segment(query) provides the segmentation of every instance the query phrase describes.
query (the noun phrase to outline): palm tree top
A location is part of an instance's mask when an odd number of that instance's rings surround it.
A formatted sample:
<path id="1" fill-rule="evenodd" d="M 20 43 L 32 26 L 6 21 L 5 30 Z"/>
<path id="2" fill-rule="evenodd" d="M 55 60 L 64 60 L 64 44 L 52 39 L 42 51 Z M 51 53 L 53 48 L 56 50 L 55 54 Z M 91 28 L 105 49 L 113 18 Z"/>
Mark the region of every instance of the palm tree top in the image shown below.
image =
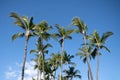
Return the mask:
<path id="1" fill-rule="evenodd" d="M 16 34 L 15 33 L 12 37 L 12 41 L 13 41 L 17 38 L 19 37 L 23 37 L 25 35 L 28 40 L 33 34 L 32 33 L 34 25 L 35 26 L 33 22 L 33 17 L 30 18 L 30 21 L 27 16 L 21 16 L 14 12 L 11 12 L 10 15 L 10 17 L 12 17 L 16 19 L 14 23 L 16 25 L 22 28 L 22 29 L 26 31 L 24 34 L 24 32 L 20 32 Z"/>
<path id="2" fill-rule="evenodd" d="M 58 29 L 59 35 L 57 34 L 58 37 L 64 36 L 66 39 L 73 31 L 74 33 L 74 30 L 66 29 L 63 27 L 61 27 L 57 24 L 54 26 Z"/>
<path id="3" fill-rule="evenodd" d="M 33 33 L 37 36 L 38 36 L 42 39 L 46 40 L 46 41 L 50 38 L 51 34 L 50 35 L 49 31 L 52 27 L 48 25 L 49 24 L 45 21 L 40 22 L 39 24 L 35 25 L 34 29 L 33 27 L 34 32 Z"/>
<path id="4" fill-rule="evenodd" d="M 71 34 L 76 30 L 68 29 L 63 28 L 65 27 L 60 27 L 57 23 L 55 26 L 57 28 L 58 32 L 59 33 L 55 33 L 55 36 L 61 39 L 59 41 L 60 45 L 62 45 L 63 40 L 66 39 L 71 39 L 73 38 L 69 35 Z"/>
<path id="5" fill-rule="evenodd" d="M 69 70 L 65 70 L 63 71 L 67 74 L 66 75 L 65 77 L 70 78 L 72 80 L 73 77 L 76 77 L 81 78 L 80 71 L 79 70 L 75 70 L 75 67 L 69 67 Z"/>
<path id="6" fill-rule="evenodd" d="M 98 44 L 97 43 L 100 45 L 101 44 L 105 44 L 105 42 L 109 36 L 110 37 L 112 34 L 113 36 L 113 33 L 109 31 L 104 33 L 103 34 L 101 37 L 95 29 L 94 33 L 89 36 L 88 35 L 88 39 L 93 43 L 94 43 Z"/>
<path id="7" fill-rule="evenodd" d="M 80 33 L 85 34 L 86 34 L 87 26 L 79 17 L 74 17 L 72 21 L 72 25 L 77 26 L 79 30 Z"/>
<path id="8" fill-rule="evenodd" d="M 24 29 L 26 30 L 30 30 L 34 27 L 32 26 L 35 26 L 33 22 L 33 17 L 30 17 L 30 21 L 27 16 L 21 16 L 14 12 L 11 12 L 10 15 L 10 17 L 12 17 L 16 19 L 17 20 L 13 23 L 18 26 L 19 26 Z"/>

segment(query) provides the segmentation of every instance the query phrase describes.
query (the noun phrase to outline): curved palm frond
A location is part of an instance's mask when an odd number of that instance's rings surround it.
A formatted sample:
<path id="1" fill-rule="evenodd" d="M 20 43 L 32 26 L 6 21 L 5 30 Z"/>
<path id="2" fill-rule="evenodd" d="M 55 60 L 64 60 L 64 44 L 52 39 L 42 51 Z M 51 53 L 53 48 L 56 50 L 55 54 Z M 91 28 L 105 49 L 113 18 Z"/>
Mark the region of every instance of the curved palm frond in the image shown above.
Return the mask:
<path id="1" fill-rule="evenodd" d="M 47 44 L 43 47 L 43 51 L 44 50 L 48 48 L 53 46 L 52 45 L 48 43 L 49 44 Z"/>
<path id="2" fill-rule="evenodd" d="M 101 44 L 102 42 L 104 44 L 107 38 L 111 36 L 112 35 L 114 34 L 111 32 L 105 32 L 107 33 L 103 33 L 101 40 Z"/>
<path id="3" fill-rule="evenodd" d="M 25 29 L 25 25 L 22 19 L 17 13 L 13 12 L 11 12 L 10 15 L 10 17 L 12 17 L 16 19 L 16 21 L 14 22 L 17 26 L 21 26 L 21 28 Z"/>
<path id="4" fill-rule="evenodd" d="M 100 46 L 101 50 L 103 48 L 109 52 L 110 54 L 110 51 L 106 46 L 102 45 Z"/>
<path id="5" fill-rule="evenodd" d="M 25 34 L 21 32 L 19 33 L 15 34 L 12 36 L 12 40 L 13 42 L 16 38 L 20 37 L 23 37 Z"/>
<path id="6" fill-rule="evenodd" d="M 34 50 L 30 50 L 31 55 L 33 53 L 38 53 L 38 51 Z"/>

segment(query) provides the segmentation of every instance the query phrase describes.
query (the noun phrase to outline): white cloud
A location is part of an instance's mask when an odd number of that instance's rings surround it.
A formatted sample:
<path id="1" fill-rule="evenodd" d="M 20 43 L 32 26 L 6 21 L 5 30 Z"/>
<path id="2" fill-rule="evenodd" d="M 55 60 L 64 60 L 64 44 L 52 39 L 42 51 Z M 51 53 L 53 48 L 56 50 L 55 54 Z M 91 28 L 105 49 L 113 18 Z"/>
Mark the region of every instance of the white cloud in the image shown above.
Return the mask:
<path id="1" fill-rule="evenodd" d="M 13 78 L 17 76 L 16 73 L 17 72 L 11 71 L 7 72 L 6 73 L 6 78 L 8 79 Z"/>
<path id="2" fill-rule="evenodd" d="M 16 63 L 16 65 L 9 67 L 8 70 L 5 75 L 6 75 L 6 79 L 9 80 L 16 79 L 17 80 L 21 80 L 21 64 L 20 63 Z M 35 69 L 34 71 L 34 66 L 35 62 L 31 61 L 30 62 L 26 62 L 25 73 L 25 75 L 24 80 L 32 80 L 32 77 L 36 78 L 37 71 Z M 18 70 L 17 68 L 13 69 L 14 67 L 18 67 Z"/>

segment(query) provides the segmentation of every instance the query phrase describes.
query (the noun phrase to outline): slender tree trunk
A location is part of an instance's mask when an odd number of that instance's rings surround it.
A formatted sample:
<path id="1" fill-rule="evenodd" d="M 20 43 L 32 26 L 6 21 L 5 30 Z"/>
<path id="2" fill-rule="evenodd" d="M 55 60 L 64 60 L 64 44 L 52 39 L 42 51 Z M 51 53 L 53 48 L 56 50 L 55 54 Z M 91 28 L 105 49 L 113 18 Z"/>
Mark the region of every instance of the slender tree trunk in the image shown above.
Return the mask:
<path id="1" fill-rule="evenodd" d="M 28 36 L 26 36 L 25 46 L 24 51 L 24 59 L 22 67 L 22 71 L 21 80 L 24 80 L 24 73 L 26 60 L 27 56 L 27 52 L 28 40 Z"/>
<path id="2" fill-rule="evenodd" d="M 41 80 L 41 76 L 40 78 L 41 75 L 39 67 L 40 69 L 40 63 L 41 65 L 40 60 L 40 56 L 41 52 L 39 52 L 38 55 L 38 62 L 37 60 L 38 67 L 37 76 L 37 80 Z"/>
<path id="3" fill-rule="evenodd" d="M 88 69 L 88 80 L 90 80 L 89 71 Z"/>
<path id="4" fill-rule="evenodd" d="M 88 71 L 90 75 L 89 80 L 93 80 L 93 78 L 91 68 L 89 63 L 87 59 L 86 61 L 88 66 Z"/>
<path id="5" fill-rule="evenodd" d="M 54 76 L 53 75 L 54 80 L 55 80 L 56 76 L 56 61 L 54 64 L 54 70 L 55 70 L 53 74 Z"/>
<path id="6" fill-rule="evenodd" d="M 88 68 L 88 70 L 90 74 L 90 80 L 93 80 L 92 72 L 88 58 L 89 57 L 88 50 L 86 46 L 86 34 L 84 34 L 84 46 L 86 50 L 85 56 L 86 54 L 86 60 Z"/>
<path id="7" fill-rule="evenodd" d="M 43 57 L 43 62 L 42 60 L 43 64 L 42 62 L 43 66 L 42 68 L 43 70 L 43 80 L 45 80 L 45 74 L 44 63 L 44 53 L 42 51 Z"/>
<path id="8" fill-rule="evenodd" d="M 62 50 L 61 59 L 61 63 L 60 76 L 60 80 L 62 80 L 62 67 L 63 61 L 64 49 L 64 37 L 61 39 L 63 40 L 62 45 Z"/>
<path id="9" fill-rule="evenodd" d="M 96 76 L 96 80 L 98 80 L 99 67 L 100 61 L 100 47 L 98 45 L 98 50 L 97 55 L 98 55 L 97 59 L 97 63 Z"/>
<path id="10" fill-rule="evenodd" d="M 44 63 L 44 55 L 43 51 L 41 51 L 42 57 L 42 70 L 43 76 L 43 80 L 45 80 L 45 76 Z M 43 46 L 42 43 L 43 45 L 42 41 L 42 37 L 39 37 L 40 42 L 40 46 Z M 40 76 L 40 80 L 41 80 L 41 75 Z M 39 73 L 41 74 L 41 72 Z"/>

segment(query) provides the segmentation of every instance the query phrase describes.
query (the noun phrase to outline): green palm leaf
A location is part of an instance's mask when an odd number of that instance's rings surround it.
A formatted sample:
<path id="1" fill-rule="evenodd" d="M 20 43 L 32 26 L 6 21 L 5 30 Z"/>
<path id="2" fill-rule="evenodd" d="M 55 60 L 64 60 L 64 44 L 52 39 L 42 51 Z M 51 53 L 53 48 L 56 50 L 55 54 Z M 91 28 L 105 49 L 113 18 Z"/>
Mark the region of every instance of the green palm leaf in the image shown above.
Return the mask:
<path id="1" fill-rule="evenodd" d="M 25 25 L 22 19 L 17 13 L 11 12 L 10 17 L 12 17 L 16 19 L 16 21 L 14 22 L 17 26 L 21 26 L 21 28 L 25 29 Z"/>
<path id="2" fill-rule="evenodd" d="M 102 49 L 103 48 L 107 50 L 109 52 L 111 51 L 105 46 L 101 45 L 100 48 Z"/>
<path id="3" fill-rule="evenodd" d="M 50 44 L 46 44 L 43 48 L 43 50 L 47 49 L 48 47 L 52 47 L 52 45 Z"/>
<path id="4" fill-rule="evenodd" d="M 29 28 L 29 21 L 27 16 L 22 16 L 22 18 L 27 28 L 28 30 Z"/>
<path id="5" fill-rule="evenodd" d="M 91 55 L 94 60 L 97 54 L 97 48 L 95 48 L 91 54 Z"/>
<path id="6" fill-rule="evenodd" d="M 103 34 L 101 40 L 102 43 L 105 43 L 106 39 L 112 35 L 114 34 L 111 32 L 107 32 Z"/>
<path id="7" fill-rule="evenodd" d="M 29 26 L 31 31 L 35 25 L 34 26 L 33 19 L 35 18 L 31 17 L 30 19 Z"/>
<path id="8" fill-rule="evenodd" d="M 38 51 L 34 50 L 30 50 L 30 53 L 34 53 L 37 52 L 38 54 Z"/>
<path id="9" fill-rule="evenodd" d="M 20 37 L 23 37 L 24 35 L 24 33 L 20 32 L 20 33 L 15 34 L 12 36 L 12 40 L 13 42 L 16 38 Z"/>
<path id="10" fill-rule="evenodd" d="M 93 35 L 95 40 L 95 43 L 100 43 L 100 37 L 96 30 L 95 30 Z"/>

